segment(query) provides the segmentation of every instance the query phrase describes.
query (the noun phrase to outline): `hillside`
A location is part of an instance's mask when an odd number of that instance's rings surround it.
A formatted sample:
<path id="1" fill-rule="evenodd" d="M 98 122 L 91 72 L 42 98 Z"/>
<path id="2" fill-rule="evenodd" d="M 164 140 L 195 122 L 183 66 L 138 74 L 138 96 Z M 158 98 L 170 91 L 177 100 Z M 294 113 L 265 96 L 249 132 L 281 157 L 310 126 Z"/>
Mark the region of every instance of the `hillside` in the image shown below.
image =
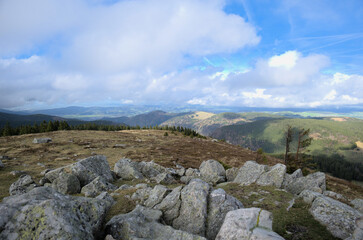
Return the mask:
<path id="1" fill-rule="evenodd" d="M 355 148 L 355 142 L 362 141 L 363 133 L 363 120 L 351 118 L 323 118 L 319 119 L 267 119 L 244 124 L 227 126 L 222 127 L 214 131 L 211 136 L 218 139 L 224 139 L 229 142 L 235 144 L 250 148 L 255 150 L 261 148 L 268 153 L 282 153 L 284 150 L 284 144 L 283 137 L 287 126 L 289 125 L 299 129 L 303 128 L 310 129 L 310 135 L 313 139 L 311 146 L 308 149 L 311 154 L 330 154 L 334 152 L 345 155 L 349 161 L 361 161 L 363 158 L 363 153 Z"/>
<path id="2" fill-rule="evenodd" d="M 274 114 L 264 113 L 258 113 L 254 112 L 240 113 L 227 112 L 218 114 L 215 114 L 207 112 L 202 112 L 198 111 L 200 112 L 195 112 L 181 116 L 175 117 L 163 123 L 162 125 L 177 126 L 181 126 L 191 128 L 203 135 L 209 136 L 213 131 L 223 126 L 245 123 L 263 119 L 280 118 L 282 117 Z"/>

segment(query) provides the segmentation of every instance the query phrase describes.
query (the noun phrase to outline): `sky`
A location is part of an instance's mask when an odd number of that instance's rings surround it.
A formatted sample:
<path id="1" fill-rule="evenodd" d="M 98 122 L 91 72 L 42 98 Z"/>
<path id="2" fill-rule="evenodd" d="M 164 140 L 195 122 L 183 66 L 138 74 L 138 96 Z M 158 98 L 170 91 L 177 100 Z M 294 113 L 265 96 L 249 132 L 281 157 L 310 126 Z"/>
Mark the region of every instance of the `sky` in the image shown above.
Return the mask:
<path id="1" fill-rule="evenodd" d="M 72 106 L 107 106 L 123 104 L 162 104 L 219 106 L 313 108 L 328 106 L 343 107 L 347 105 L 363 106 L 363 0 L 149 0 L 0 0 L 0 108 L 20 110 Z"/>

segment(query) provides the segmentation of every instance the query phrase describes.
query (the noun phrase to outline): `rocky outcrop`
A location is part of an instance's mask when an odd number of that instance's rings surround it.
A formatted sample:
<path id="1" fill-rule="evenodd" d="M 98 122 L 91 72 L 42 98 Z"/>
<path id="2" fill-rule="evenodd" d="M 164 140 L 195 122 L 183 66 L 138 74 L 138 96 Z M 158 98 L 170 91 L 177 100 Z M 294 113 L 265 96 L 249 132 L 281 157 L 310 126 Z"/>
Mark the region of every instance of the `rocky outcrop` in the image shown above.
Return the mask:
<path id="1" fill-rule="evenodd" d="M 305 202 L 311 204 L 310 212 L 317 221 L 326 226 L 329 231 L 336 237 L 343 239 L 351 237 L 356 228 L 356 221 L 363 216 L 360 212 L 345 204 L 319 193 L 309 190 L 305 190 L 298 196 L 303 198 Z"/>
<path id="2" fill-rule="evenodd" d="M 161 210 L 163 213 L 163 218 L 166 224 L 171 225 L 172 225 L 173 221 L 179 216 L 179 212 L 181 203 L 181 199 L 180 197 L 182 188 L 184 187 L 180 186 L 175 188 L 162 200 L 160 204 L 155 205 L 154 209 Z"/>
<path id="3" fill-rule="evenodd" d="M 0 234 L 0 239 L 36 239 L 40 240 L 51 239 L 94 239 L 101 227 L 102 222 L 106 213 L 110 206 L 109 202 L 103 199 L 66 196 L 49 187 L 38 187 L 24 194 L 5 198 L 0 205 L 0 230 L 2 230 Z"/>
<path id="4" fill-rule="evenodd" d="M 67 172 L 62 171 L 58 176 L 52 183 L 52 188 L 53 188 L 59 192 L 65 194 L 72 194 L 79 193 L 80 189 L 81 189 L 79 180 L 78 179 L 76 176 L 70 173 L 65 173 Z"/>
<path id="5" fill-rule="evenodd" d="M 179 230 L 173 229 L 172 227 L 164 225 L 160 223 L 162 212 L 159 210 L 155 210 L 140 206 L 137 206 L 133 211 L 127 214 L 124 214 L 113 217 L 106 225 L 106 233 L 110 235 L 117 240 L 121 239 L 123 240 L 146 239 L 171 240 L 205 240 L 204 237 L 194 235 L 190 233 Z"/>
<path id="6" fill-rule="evenodd" d="M 113 191 L 117 189 L 117 187 L 103 179 L 102 177 L 98 177 L 93 180 L 93 181 L 86 185 L 81 189 L 81 193 L 82 193 L 87 197 L 95 197 L 101 193 L 105 191 Z"/>
<path id="7" fill-rule="evenodd" d="M 283 238 L 279 235 L 272 231 L 272 215 L 270 212 L 256 208 L 250 208 L 246 209 L 240 209 L 228 212 L 226 216 L 222 226 L 215 240 L 247 240 L 252 239 L 259 240 L 263 240 L 267 239 L 272 240 L 282 240 Z"/>
<path id="8" fill-rule="evenodd" d="M 363 199 L 355 198 L 357 199 L 355 199 L 350 202 L 353 206 L 353 207 L 363 213 Z"/>
<path id="9" fill-rule="evenodd" d="M 234 180 L 236 177 L 238 173 L 239 169 L 240 168 L 233 167 L 226 170 L 226 180 L 229 182 L 235 181 Z"/>
<path id="10" fill-rule="evenodd" d="M 80 184 L 80 188 L 88 184 L 98 177 L 102 177 L 105 181 L 109 182 L 114 180 L 109 165 L 105 156 L 101 155 L 96 155 L 80 160 L 73 164 L 50 171 L 45 174 L 45 178 L 49 180 L 52 183 L 57 179 L 61 177 L 63 173 L 71 174 L 75 176 L 78 180 Z"/>
<path id="11" fill-rule="evenodd" d="M 282 164 L 276 164 L 268 171 L 262 174 L 258 179 L 256 183 L 259 185 L 264 186 L 274 186 L 278 188 L 281 188 L 286 172 L 286 166 Z"/>
<path id="12" fill-rule="evenodd" d="M 207 218 L 206 235 L 207 239 L 215 239 L 218 232 L 222 225 L 226 215 L 230 211 L 236 210 L 242 208 L 243 208 L 243 204 L 235 198 L 229 195 L 222 189 L 216 189 L 211 192 L 209 196 L 208 203 L 208 213 Z"/>
<path id="13" fill-rule="evenodd" d="M 139 179 L 143 179 L 143 176 L 141 172 L 139 172 L 138 168 L 137 163 L 132 161 L 133 160 L 126 158 L 122 158 L 124 159 L 121 159 L 116 163 L 114 167 L 114 171 L 119 178 L 126 180 Z"/>
<path id="14" fill-rule="evenodd" d="M 33 141 L 33 143 L 38 144 L 43 143 L 47 143 L 52 142 L 52 139 L 50 138 L 34 138 Z"/>
<path id="15" fill-rule="evenodd" d="M 254 161 L 248 161 L 243 165 L 245 166 L 241 167 L 235 179 L 234 180 L 235 183 L 238 183 L 242 185 L 249 185 L 256 182 L 260 176 L 268 170 L 268 166 L 259 164 Z"/>
<path id="16" fill-rule="evenodd" d="M 155 182 L 159 184 L 163 184 L 168 185 L 177 183 L 173 176 L 169 173 L 165 172 L 164 173 L 160 173 L 155 177 L 151 179 L 155 181 Z"/>
<path id="17" fill-rule="evenodd" d="M 150 191 L 148 199 L 144 203 L 146 207 L 151 208 L 152 208 L 161 202 L 169 192 L 172 192 L 168 188 L 162 185 L 157 185 Z"/>
<path id="18" fill-rule="evenodd" d="M 208 161 L 203 161 L 199 168 L 199 171 L 203 180 L 214 185 L 218 183 L 225 182 L 226 180 L 226 173 L 224 168 L 221 163 L 215 160 L 206 160 Z"/>
<path id="19" fill-rule="evenodd" d="M 289 184 L 284 184 L 286 190 L 294 194 L 299 194 L 303 191 L 305 190 L 309 190 L 317 192 L 322 193 L 326 190 L 326 181 L 325 174 L 321 172 L 315 172 L 317 173 L 310 174 L 305 177 L 301 177 L 295 178 L 296 179 L 290 181 Z"/>
<path id="20" fill-rule="evenodd" d="M 12 184 L 11 185 L 9 189 L 9 194 L 12 195 L 19 195 L 28 192 L 36 187 L 37 187 L 37 185 L 34 181 L 30 175 L 22 175 L 17 181 Z"/>

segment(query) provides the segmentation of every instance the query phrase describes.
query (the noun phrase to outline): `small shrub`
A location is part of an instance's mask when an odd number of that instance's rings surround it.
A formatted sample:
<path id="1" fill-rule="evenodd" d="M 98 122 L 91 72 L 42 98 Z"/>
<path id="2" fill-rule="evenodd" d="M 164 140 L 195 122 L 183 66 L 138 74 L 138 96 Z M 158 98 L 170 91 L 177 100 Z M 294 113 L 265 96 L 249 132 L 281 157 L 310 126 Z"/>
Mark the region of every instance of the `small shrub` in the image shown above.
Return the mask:
<path id="1" fill-rule="evenodd" d="M 164 136 L 168 136 L 168 133 L 166 132 L 165 131 Z"/>

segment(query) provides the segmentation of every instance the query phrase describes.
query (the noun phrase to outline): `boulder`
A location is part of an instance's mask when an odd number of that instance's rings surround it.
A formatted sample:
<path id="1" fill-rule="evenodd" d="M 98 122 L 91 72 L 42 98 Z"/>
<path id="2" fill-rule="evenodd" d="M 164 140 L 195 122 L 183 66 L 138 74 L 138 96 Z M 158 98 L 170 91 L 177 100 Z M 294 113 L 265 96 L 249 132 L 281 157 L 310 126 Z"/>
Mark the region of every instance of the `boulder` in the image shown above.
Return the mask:
<path id="1" fill-rule="evenodd" d="M 5 155 L 0 155 L 0 160 L 10 160 L 10 157 Z"/>
<path id="2" fill-rule="evenodd" d="M 113 181 L 114 180 L 107 160 L 105 156 L 101 155 L 96 155 L 80 160 L 72 165 L 72 173 L 77 176 L 81 184 L 81 186 L 85 186 L 96 178 L 101 177 L 105 180 L 109 182 Z"/>
<path id="3" fill-rule="evenodd" d="M 0 205 L 0 227 L 1 231 L 0 235 L 0 239 L 36 239 L 40 240 L 53 239 L 95 239 L 100 229 L 106 213 L 110 206 L 106 201 L 99 199 L 94 199 L 64 195 L 51 188 L 45 187 L 38 187 L 24 194 L 12 196 L 5 198 Z"/>
<path id="4" fill-rule="evenodd" d="M 52 183 L 52 188 L 53 188 L 59 192 L 65 194 L 72 194 L 79 193 L 81 189 L 79 180 L 78 179 L 76 176 L 70 173 L 65 173 L 67 172 L 62 171 L 58 176 Z"/>
<path id="5" fill-rule="evenodd" d="M 268 166 L 259 164 L 254 161 L 247 161 L 244 165 L 244 166 L 240 168 L 236 177 L 234 180 L 235 183 L 238 183 L 242 185 L 249 185 L 256 182 L 261 175 L 268 170 Z"/>
<path id="6" fill-rule="evenodd" d="M 125 180 L 142 179 L 143 179 L 143 175 L 142 174 L 138 169 L 138 164 L 130 159 L 126 158 L 122 158 L 116 163 L 114 167 L 114 171 L 118 177 Z"/>
<path id="7" fill-rule="evenodd" d="M 161 224 L 160 221 L 162 215 L 162 211 L 150 209 L 139 205 L 131 212 L 126 214 L 118 215 L 112 218 L 106 225 L 106 234 L 110 235 L 115 239 L 131 240 L 142 239 L 174 240 L 205 240 L 205 238 L 191 234 L 190 233 L 174 229 L 172 227 Z"/>
<path id="8" fill-rule="evenodd" d="M 220 189 L 213 190 L 210 194 L 208 200 L 208 211 L 206 231 L 206 239 L 214 239 L 218 233 L 222 225 L 226 215 L 230 211 L 238 209 L 243 208 L 243 204 L 235 198 L 227 194 L 224 190 L 219 188 Z"/>
<path id="9" fill-rule="evenodd" d="M 33 143 L 38 144 L 43 143 L 47 143 L 52 142 L 52 139 L 50 138 L 34 138 Z"/>
<path id="10" fill-rule="evenodd" d="M 176 174 L 181 177 L 185 175 L 186 169 L 183 167 L 179 165 L 177 165 L 176 168 Z"/>
<path id="11" fill-rule="evenodd" d="M 347 201 L 347 199 L 341 194 L 331 191 L 324 191 L 323 193 L 324 195 L 335 199 L 341 201 Z"/>
<path id="12" fill-rule="evenodd" d="M 237 175 L 239 170 L 239 168 L 233 167 L 226 170 L 226 180 L 229 182 L 233 182 Z"/>
<path id="13" fill-rule="evenodd" d="M 168 173 L 164 172 L 165 173 L 161 173 L 157 175 L 157 176 L 153 178 L 154 181 L 159 184 L 163 184 L 168 185 L 177 183 L 176 182 L 176 181 L 172 175 Z"/>
<path id="14" fill-rule="evenodd" d="M 181 205 L 179 215 L 173 222 L 173 227 L 194 234 L 201 236 L 205 235 L 206 228 L 207 210 L 207 204 L 209 191 L 210 189 L 209 184 L 199 179 L 194 179 L 186 186 L 185 186 L 181 192 Z"/>
<path id="15" fill-rule="evenodd" d="M 300 199 L 301 198 L 303 198 L 303 201 L 309 204 L 313 204 L 312 203 L 317 197 L 321 197 L 322 195 L 323 194 L 319 193 L 309 190 L 305 190 L 303 191 L 299 194 Z"/>
<path id="16" fill-rule="evenodd" d="M 114 185 L 106 181 L 101 177 L 97 177 L 91 182 L 83 187 L 82 186 L 81 193 L 82 193 L 87 197 L 95 197 L 101 193 L 105 191 L 113 191 L 117 189 L 118 188 Z"/>
<path id="17" fill-rule="evenodd" d="M 185 172 L 185 176 L 182 176 L 180 179 L 181 182 L 185 184 L 187 184 L 193 179 L 199 178 L 199 179 L 201 178 L 201 174 L 199 170 L 198 169 L 188 168 Z"/>
<path id="18" fill-rule="evenodd" d="M 215 160 L 210 159 L 212 160 L 203 161 L 199 168 L 200 173 L 203 180 L 214 185 L 218 183 L 225 182 L 226 180 L 226 173 L 224 168 L 222 164 Z"/>
<path id="19" fill-rule="evenodd" d="M 141 162 L 137 163 L 137 167 L 144 177 L 149 178 L 153 178 L 160 174 L 161 173 L 167 172 L 167 169 L 157 164 L 152 161 L 148 162 Z"/>
<path id="20" fill-rule="evenodd" d="M 326 190 L 326 183 L 325 174 L 321 172 L 317 172 L 315 173 L 307 175 L 309 176 L 296 178 L 293 180 L 287 185 L 285 187 L 286 190 L 294 194 L 298 194 L 302 192 L 304 190 L 310 190 L 322 193 Z"/>
<path id="21" fill-rule="evenodd" d="M 0 168 L 4 168 L 4 165 L 0 159 Z"/>
<path id="22" fill-rule="evenodd" d="M 354 240 L 359 240 L 363 239 L 363 217 L 360 217 L 360 218 L 356 220 L 356 226 L 351 239 Z"/>
<path id="23" fill-rule="evenodd" d="M 140 204 L 144 204 L 144 203 L 149 197 L 151 193 L 152 189 L 151 187 L 148 187 L 144 188 L 139 188 L 131 197 L 131 199 L 135 201 Z"/>
<path id="24" fill-rule="evenodd" d="M 161 210 L 163 213 L 163 219 L 167 225 L 172 225 L 174 219 L 175 219 L 179 216 L 179 212 L 181 203 L 180 194 L 181 196 L 182 185 L 178 187 L 174 188 L 160 203 L 154 206 L 154 209 Z"/>
<path id="25" fill-rule="evenodd" d="M 14 170 L 9 173 L 13 176 L 20 176 L 28 174 L 26 173 L 28 172 L 18 170 Z"/>
<path id="26" fill-rule="evenodd" d="M 363 199 L 357 198 L 355 199 L 350 202 L 353 206 L 353 207 L 361 212 L 363 212 Z"/>
<path id="27" fill-rule="evenodd" d="M 286 166 L 282 164 L 276 164 L 268 171 L 262 174 L 258 179 L 256 183 L 259 185 L 266 186 L 274 186 L 278 188 L 281 188 L 286 172 Z"/>
<path id="28" fill-rule="evenodd" d="M 155 205 L 159 204 L 168 193 L 172 191 L 168 189 L 168 188 L 162 185 L 157 185 L 151 190 L 148 198 L 144 203 L 145 206 L 149 208 L 153 208 Z"/>
<path id="29" fill-rule="evenodd" d="M 226 216 L 222 226 L 215 240 L 250 240 L 248 239 L 263 240 L 267 239 L 272 240 L 284 240 L 281 236 L 276 233 L 272 231 L 272 215 L 270 212 L 256 208 L 249 208 L 245 209 L 240 209 L 228 212 Z"/>
<path id="30" fill-rule="evenodd" d="M 363 216 L 360 212 L 345 204 L 331 198 L 321 195 L 313 200 L 310 212 L 317 221 L 326 226 L 329 231 L 336 237 L 344 239 L 351 237 L 356 227 L 355 224 L 356 220 Z"/>
<path id="31" fill-rule="evenodd" d="M 298 178 L 303 177 L 303 175 L 301 169 L 298 169 L 291 174 L 286 173 L 284 179 L 282 186 L 282 187 L 286 189 L 286 185 L 287 186 L 292 182 L 296 180 Z"/>
<path id="32" fill-rule="evenodd" d="M 12 184 L 11 185 L 9 189 L 9 194 L 12 195 L 19 195 L 28 192 L 36 187 L 37 187 L 37 185 L 34 181 L 30 175 L 22 175 L 17 181 Z"/>

